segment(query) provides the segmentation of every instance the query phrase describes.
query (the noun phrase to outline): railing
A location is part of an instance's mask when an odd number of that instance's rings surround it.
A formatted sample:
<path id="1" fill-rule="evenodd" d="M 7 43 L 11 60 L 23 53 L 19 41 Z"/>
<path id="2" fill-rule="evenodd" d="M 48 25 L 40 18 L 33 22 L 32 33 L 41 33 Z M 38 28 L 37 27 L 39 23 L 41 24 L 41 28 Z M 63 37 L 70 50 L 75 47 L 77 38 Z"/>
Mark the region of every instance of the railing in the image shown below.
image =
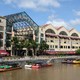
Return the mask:
<path id="1" fill-rule="evenodd" d="M 80 56 L 42 56 L 36 57 L 38 56 L 30 57 L 26 56 L 28 57 L 22 57 L 24 58 L 18 57 L 20 58 L 13 58 L 15 57 L 11 58 L 13 57 L 9 58 L 11 57 L 7 58 L 3 58 L 2 61 L 6 62 L 4 61 L 22 61 L 31 60 L 35 60 L 42 59 L 40 60 L 51 59 L 55 59 L 53 60 L 58 59 L 66 59 L 71 58 L 69 59 L 73 58 L 71 59 L 76 58 L 74 59 L 78 58 L 79 60 Z"/>

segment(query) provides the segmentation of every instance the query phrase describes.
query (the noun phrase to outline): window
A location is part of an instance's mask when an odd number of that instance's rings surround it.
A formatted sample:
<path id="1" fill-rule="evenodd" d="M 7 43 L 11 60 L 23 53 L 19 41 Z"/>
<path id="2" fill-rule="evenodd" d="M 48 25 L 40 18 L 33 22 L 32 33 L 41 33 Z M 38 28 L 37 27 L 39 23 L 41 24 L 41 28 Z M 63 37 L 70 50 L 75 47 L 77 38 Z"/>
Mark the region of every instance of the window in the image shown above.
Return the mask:
<path id="1" fill-rule="evenodd" d="M 51 42 L 54 42 L 52 39 Z"/>
<path id="2" fill-rule="evenodd" d="M 71 47 L 74 49 L 74 46 Z"/>
<path id="3" fill-rule="evenodd" d="M 70 46 L 68 46 L 68 49 L 70 49 Z"/>
<path id="4" fill-rule="evenodd" d="M 50 45 L 50 48 L 52 48 L 52 45 Z"/>
<path id="5" fill-rule="evenodd" d="M 43 37 L 43 33 L 41 33 L 41 37 Z"/>
<path id="6" fill-rule="evenodd" d="M 57 44 L 56 46 L 55 44 L 55 48 L 58 48 Z"/>
<path id="7" fill-rule="evenodd" d="M 66 43 L 66 41 L 63 42 Z"/>
<path id="8" fill-rule="evenodd" d="M 76 44 L 78 44 L 77 42 Z"/>
<path id="9" fill-rule="evenodd" d="M 60 48 L 63 48 L 63 46 L 60 46 Z"/>
<path id="10" fill-rule="evenodd" d="M 1 23 L 1 18 L 0 21 Z"/>

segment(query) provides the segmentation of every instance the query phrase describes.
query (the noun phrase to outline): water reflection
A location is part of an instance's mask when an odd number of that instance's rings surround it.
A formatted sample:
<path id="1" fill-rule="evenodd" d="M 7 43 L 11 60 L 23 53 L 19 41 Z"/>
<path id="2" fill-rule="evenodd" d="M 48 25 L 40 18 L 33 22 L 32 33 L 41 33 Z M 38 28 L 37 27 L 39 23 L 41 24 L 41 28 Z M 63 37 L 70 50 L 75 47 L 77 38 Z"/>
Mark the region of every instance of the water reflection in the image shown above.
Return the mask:
<path id="1" fill-rule="evenodd" d="M 0 80 L 80 80 L 80 70 L 79 72 L 80 68 L 80 65 L 76 65 L 66 64 L 54 64 L 54 66 L 52 67 L 46 68 L 42 68 L 37 70 L 27 69 L 13 70 L 15 71 L 4 72 L 0 73 Z"/>

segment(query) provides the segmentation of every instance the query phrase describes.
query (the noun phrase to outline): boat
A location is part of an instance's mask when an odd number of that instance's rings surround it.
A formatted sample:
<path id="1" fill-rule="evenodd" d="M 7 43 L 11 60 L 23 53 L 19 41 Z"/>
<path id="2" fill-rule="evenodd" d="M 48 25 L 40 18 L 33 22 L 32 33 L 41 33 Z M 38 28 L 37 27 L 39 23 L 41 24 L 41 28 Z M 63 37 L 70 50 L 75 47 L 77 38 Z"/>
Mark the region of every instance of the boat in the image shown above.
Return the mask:
<path id="1" fill-rule="evenodd" d="M 75 59 L 71 60 L 68 59 L 64 60 L 63 59 L 62 63 L 73 64 L 80 64 L 80 59 Z"/>
<path id="2" fill-rule="evenodd" d="M 25 69 L 33 68 L 32 67 L 33 61 L 29 61 L 27 62 L 26 62 L 25 66 L 24 64 Z"/>
<path id="3" fill-rule="evenodd" d="M 13 70 L 21 69 L 22 67 L 17 64 L 19 63 L 2 63 L 4 64 L 0 64 L 0 72 L 12 71 Z"/>
<path id="4" fill-rule="evenodd" d="M 51 63 L 41 62 L 37 62 L 32 65 L 32 69 L 39 69 L 40 68 L 52 66 L 52 64 Z"/>
<path id="5" fill-rule="evenodd" d="M 30 68 L 34 69 L 38 69 L 43 67 L 47 67 L 52 66 L 52 63 L 48 63 L 44 61 L 36 61 L 32 62 L 30 64 L 30 62 L 26 64 L 25 65 L 25 69 Z"/>
<path id="6" fill-rule="evenodd" d="M 62 61 L 62 63 L 72 64 L 74 62 L 72 61 L 66 60 L 68 61 Z"/>
<path id="7" fill-rule="evenodd" d="M 76 64 L 80 64 L 80 59 L 77 59 L 72 61 L 74 62 L 72 63 Z"/>
<path id="8" fill-rule="evenodd" d="M 66 59 L 61 62 L 62 63 L 69 64 L 73 64 L 73 60 L 70 59 Z"/>

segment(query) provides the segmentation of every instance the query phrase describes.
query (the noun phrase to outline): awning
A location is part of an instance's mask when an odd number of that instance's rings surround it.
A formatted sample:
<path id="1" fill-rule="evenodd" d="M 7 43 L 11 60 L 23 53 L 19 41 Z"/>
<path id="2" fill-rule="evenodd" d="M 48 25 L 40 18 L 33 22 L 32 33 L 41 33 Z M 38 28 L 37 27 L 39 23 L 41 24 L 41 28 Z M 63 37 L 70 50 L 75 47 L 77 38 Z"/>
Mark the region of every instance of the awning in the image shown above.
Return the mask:
<path id="1" fill-rule="evenodd" d="M 10 54 L 4 50 L 0 50 L 0 55 L 3 56 L 1 55 L 5 56 L 8 56 Z"/>
<path id="2" fill-rule="evenodd" d="M 46 51 L 47 54 L 76 54 L 76 52 L 74 51 L 54 51 L 50 50 L 52 51 Z"/>
<path id="3" fill-rule="evenodd" d="M 78 37 L 69 37 L 72 39 L 76 40 L 80 40 L 80 38 Z"/>
<path id="4" fill-rule="evenodd" d="M 57 37 L 57 35 L 49 33 L 44 34 L 47 36 L 53 37 Z"/>
<path id="5" fill-rule="evenodd" d="M 69 51 L 65 53 L 69 54 L 76 54 L 76 52 L 74 51 Z"/>
<path id="6" fill-rule="evenodd" d="M 68 36 L 60 35 L 58 36 L 61 38 L 70 39 Z"/>

